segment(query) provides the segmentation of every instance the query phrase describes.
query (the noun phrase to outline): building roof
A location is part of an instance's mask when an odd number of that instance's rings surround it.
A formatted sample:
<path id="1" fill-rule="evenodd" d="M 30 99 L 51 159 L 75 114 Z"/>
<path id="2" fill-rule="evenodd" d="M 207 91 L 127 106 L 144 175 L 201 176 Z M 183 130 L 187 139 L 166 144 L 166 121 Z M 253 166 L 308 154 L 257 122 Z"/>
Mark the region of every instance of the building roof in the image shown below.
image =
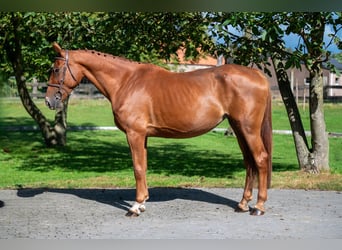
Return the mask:
<path id="1" fill-rule="evenodd" d="M 333 58 L 332 58 L 328 61 L 335 66 L 339 71 L 342 71 L 342 63 L 340 63 L 337 59 Z"/>
<path id="2" fill-rule="evenodd" d="M 218 65 L 218 58 L 202 53 L 201 53 L 200 49 L 198 49 L 200 56 L 198 59 L 194 60 L 185 60 L 185 48 L 181 48 L 177 50 L 178 60 L 180 64 L 184 64 L 209 65 L 214 66 Z M 220 64 L 224 64 L 223 60 Z"/>

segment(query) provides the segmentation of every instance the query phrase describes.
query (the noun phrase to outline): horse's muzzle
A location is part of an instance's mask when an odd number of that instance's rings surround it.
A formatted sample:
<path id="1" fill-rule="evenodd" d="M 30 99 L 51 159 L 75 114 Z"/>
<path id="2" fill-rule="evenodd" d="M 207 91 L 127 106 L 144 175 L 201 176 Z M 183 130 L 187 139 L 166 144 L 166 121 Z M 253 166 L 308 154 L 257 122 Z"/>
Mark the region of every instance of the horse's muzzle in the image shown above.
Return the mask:
<path id="1" fill-rule="evenodd" d="M 55 99 L 56 98 L 53 98 L 45 97 L 45 101 L 46 107 L 47 105 L 49 109 L 54 110 L 56 109 L 57 103 Z"/>

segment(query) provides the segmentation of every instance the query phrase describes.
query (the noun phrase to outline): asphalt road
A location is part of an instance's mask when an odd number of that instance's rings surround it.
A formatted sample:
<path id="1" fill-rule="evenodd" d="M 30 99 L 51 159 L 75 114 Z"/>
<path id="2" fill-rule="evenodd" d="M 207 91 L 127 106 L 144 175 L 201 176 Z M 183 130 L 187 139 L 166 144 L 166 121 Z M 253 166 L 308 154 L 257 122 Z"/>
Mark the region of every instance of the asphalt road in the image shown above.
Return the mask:
<path id="1" fill-rule="evenodd" d="M 328 191 L 283 190 L 269 189 L 269 199 L 266 204 L 267 211 L 264 216 L 257 217 L 244 213 L 235 213 L 234 209 L 242 194 L 242 189 L 205 189 L 151 188 L 147 210 L 138 217 L 125 217 L 127 210 L 134 200 L 135 189 L 38 189 L 0 190 L 0 239 L 17 239 L 21 238 L 30 239 L 333 239 L 342 239 L 342 192 Z"/>

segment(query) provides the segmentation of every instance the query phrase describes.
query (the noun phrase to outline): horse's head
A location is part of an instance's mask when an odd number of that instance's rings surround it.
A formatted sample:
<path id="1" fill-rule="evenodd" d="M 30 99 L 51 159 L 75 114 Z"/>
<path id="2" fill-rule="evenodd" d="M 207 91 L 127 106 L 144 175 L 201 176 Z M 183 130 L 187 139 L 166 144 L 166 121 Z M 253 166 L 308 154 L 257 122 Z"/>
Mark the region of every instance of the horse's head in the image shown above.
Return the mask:
<path id="1" fill-rule="evenodd" d="M 58 57 L 56 57 L 55 61 L 51 70 L 51 73 L 48 82 L 48 87 L 46 93 L 45 100 L 46 104 L 50 109 L 54 109 L 58 107 L 60 103 L 64 101 L 72 91 L 80 82 L 83 76 L 79 65 L 70 60 L 69 54 L 69 50 L 63 50 L 56 42 L 53 45 L 54 50 L 58 53 Z"/>

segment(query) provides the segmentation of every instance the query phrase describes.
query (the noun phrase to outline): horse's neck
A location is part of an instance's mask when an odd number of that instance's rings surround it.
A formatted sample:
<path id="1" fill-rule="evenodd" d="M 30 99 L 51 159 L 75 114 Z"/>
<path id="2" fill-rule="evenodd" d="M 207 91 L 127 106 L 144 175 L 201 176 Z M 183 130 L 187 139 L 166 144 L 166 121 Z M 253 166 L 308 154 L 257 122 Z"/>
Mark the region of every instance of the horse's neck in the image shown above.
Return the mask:
<path id="1" fill-rule="evenodd" d="M 86 52 L 84 58 L 81 63 L 86 70 L 84 75 L 98 88 L 101 93 L 109 99 L 116 95 L 117 90 L 119 89 L 121 84 L 125 84 L 122 80 L 124 76 L 133 72 L 130 66 L 131 63 L 129 61 L 105 54 L 99 53 L 92 53 Z"/>

